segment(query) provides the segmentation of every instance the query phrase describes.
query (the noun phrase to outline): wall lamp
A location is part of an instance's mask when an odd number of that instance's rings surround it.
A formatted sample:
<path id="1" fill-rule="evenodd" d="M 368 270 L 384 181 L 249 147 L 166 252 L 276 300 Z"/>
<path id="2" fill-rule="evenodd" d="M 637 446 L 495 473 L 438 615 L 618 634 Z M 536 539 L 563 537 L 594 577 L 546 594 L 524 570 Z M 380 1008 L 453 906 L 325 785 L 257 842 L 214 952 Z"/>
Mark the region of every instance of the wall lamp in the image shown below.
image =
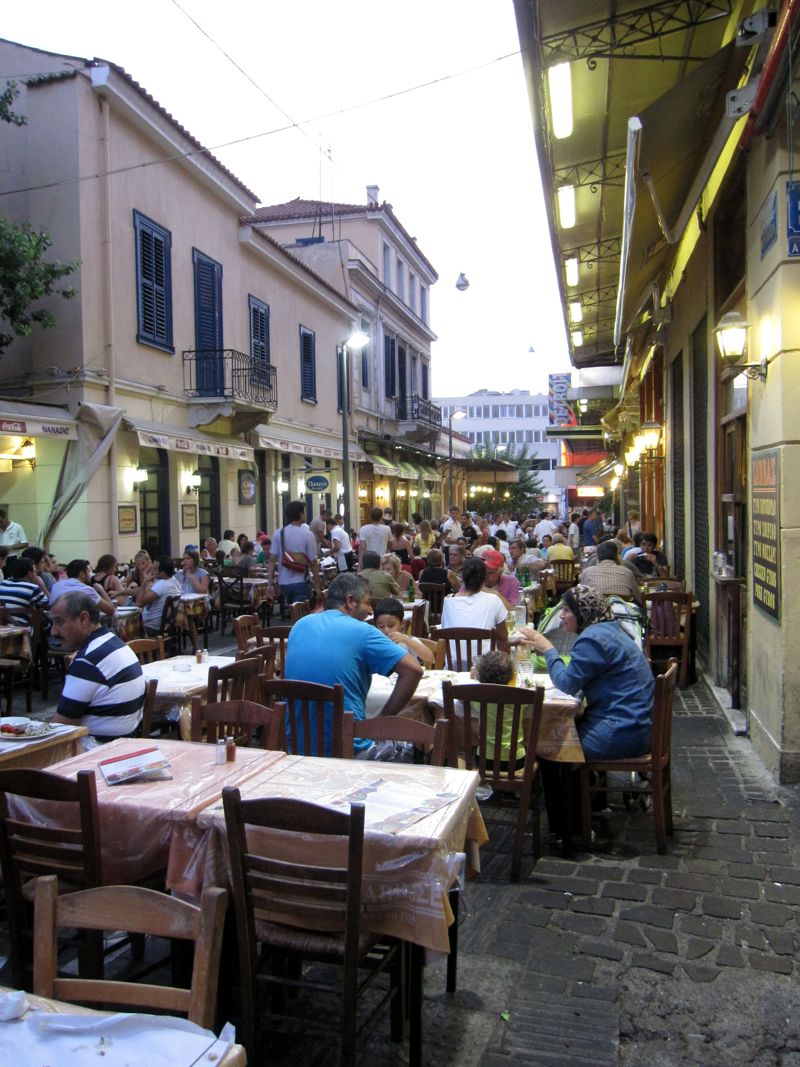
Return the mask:
<path id="1" fill-rule="evenodd" d="M 745 357 L 750 324 L 736 311 L 725 313 L 714 330 L 719 351 L 725 365 L 737 373 L 743 373 L 750 379 L 765 382 L 767 377 L 767 361 L 765 357 L 758 363 L 747 363 L 741 362 Z"/>
<path id="2" fill-rule="evenodd" d="M 134 468 L 131 474 L 131 480 L 134 485 L 138 485 L 147 482 L 149 475 L 147 468 L 139 467 Z"/>
<path id="3" fill-rule="evenodd" d="M 201 477 L 198 470 L 195 470 L 194 472 L 186 476 L 186 495 L 199 494 L 201 483 Z"/>

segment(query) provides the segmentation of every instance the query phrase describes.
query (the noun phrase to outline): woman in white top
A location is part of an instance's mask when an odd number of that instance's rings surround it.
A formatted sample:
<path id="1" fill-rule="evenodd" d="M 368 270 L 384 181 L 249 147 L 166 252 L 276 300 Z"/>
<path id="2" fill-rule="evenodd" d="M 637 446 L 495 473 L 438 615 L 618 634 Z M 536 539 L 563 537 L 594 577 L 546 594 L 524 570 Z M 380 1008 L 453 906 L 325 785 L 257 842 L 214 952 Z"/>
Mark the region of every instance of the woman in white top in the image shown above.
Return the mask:
<path id="1" fill-rule="evenodd" d="M 474 628 L 490 630 L 497 641 L 505 642 L 507 638 L 506 621 L 508 612 L 498 595 L 482 590 L 486 577 L 486 566 L 481 559 L 473 557 L 465 560 L 462 570 L 462 588 L 457 594 L 444 598 L 441 622 L 441 628 Z M 479 654 L 483 652 L 481 647 Z"/>

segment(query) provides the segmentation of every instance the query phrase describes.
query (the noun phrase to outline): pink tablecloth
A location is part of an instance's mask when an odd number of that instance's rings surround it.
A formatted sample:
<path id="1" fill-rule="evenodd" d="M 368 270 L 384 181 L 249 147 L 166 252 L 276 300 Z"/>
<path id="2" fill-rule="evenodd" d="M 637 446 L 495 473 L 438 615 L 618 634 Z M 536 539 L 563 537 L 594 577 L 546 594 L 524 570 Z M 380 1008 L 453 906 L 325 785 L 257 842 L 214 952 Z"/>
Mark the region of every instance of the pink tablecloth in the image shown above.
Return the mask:
<path id="1" fill-rule="evenodd" d="M 197 815 L 207 806 L 219 800 L 224 785 L 239 785 L 282 758 L 283 753 L 239 748 L 236 762 L 219 765 L 214 764 L 214 746 L 164 740 L 153 742 L 171 761 L 172 780 L 108 786 L 98 768 L 99 760 L 138 751 L 150 744 L 140 739 L 119 739 L 47 768 L 52 772 L 73 779 L 81 769 L 95 770 L 102 846 L 104 880 L 110 884 L 134 882 L 157 870 L 167 868 L 168 888 L 187 891 L 181 879 L 202 836 L 196 825 Z M 32 813 L 34 807 L 20 798 L 13 798 L 13 811 Z M 35 809 L 50 823 L 54 812 L 37 803 Z"/>

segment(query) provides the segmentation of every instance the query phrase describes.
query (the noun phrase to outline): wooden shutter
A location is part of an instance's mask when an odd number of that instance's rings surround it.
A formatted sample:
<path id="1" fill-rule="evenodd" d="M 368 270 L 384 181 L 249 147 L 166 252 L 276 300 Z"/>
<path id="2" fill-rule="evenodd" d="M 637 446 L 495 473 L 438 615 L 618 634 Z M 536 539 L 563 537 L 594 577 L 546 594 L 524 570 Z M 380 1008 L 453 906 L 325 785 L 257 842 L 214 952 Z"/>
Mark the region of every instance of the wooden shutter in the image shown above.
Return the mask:
<path id="1" fill-rule="evenodd" d="M 315 344 L 315 336 L 313 332 L 301 327 L 300 331 L 301 349 L 301 399 L 316 400 Z"/>
<path id="2" fill-rule="evenodd" d="M 421 365 L 421 394 L 423 399 L 429 399 L 429 365 L 423 362 Z"/>
<path id="3" fill-rule="evenodd" d="M 393 398 L 396 394 L 396 378 L 395 355 L 395 339 L 390 337 L 384 337 L 385 389 L 385 394 L 387 398 Z"/>
<path id="4" fill-rule="evenodd" d="M 270 309 L 267 305 L 251 296 L 249 300 L 250 322 L 250 337 L 251 355 L 254 361 L 264 365 L 270 365 L 270 348 L 269 323 Z"/>
<path id="5" fill-rule="evenodd" d="M 134 211 L 134 222 L 136 237 L 137 275 L 137 303 L 138 319 L 137 340 L 172 349 L 171 294 L 171 238 L 170 233 Z"/>
<path id="6" fill-rule="evenodd" d="M 222 265 L 195 250 L 193 255 L 195 271 L 195 308 L 196 342 L 195 346 L 198 351 L 219 351 L 223 348 L 222 333 Z"/>

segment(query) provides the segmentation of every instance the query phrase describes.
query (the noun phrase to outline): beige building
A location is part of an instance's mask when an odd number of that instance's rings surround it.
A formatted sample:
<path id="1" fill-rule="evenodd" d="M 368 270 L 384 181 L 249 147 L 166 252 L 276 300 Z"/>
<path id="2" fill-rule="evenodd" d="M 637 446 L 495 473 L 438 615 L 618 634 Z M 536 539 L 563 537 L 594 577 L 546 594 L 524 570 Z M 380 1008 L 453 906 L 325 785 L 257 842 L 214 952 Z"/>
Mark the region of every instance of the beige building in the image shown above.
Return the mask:
<path id="1" fill-rule="evenodd" d="M 250 534 L 279 522 L 285 500 L 305 495 L 310 506 L 342 503 L 343 426 L 337 395 L 343 347 L 362 311 L 342 284 L 335 284 L 254 225 L 258 199 L 119 67 L 0 42 L 0 69 L 16 71 L 21 94 L 14 106 L 28 124 L 4 129 L 0 175 L 3 210 L 16 222 L 27 221 L 52 235 L 51 257 L 81 264 L 69 280 L 78 291 L 74 301 L 52 300 L 57 326 L 14 341 L 3 357 L 3 399 L 0 405 L 0 489 L 0 499 L 34 542 L 42 534 L 61 560 L 111 551 L 126 560 L 142 545 L 177 556 L 185 545 L 230 528 Z M 357 464 L 367 458 L 356 427 L 363 422 L 377 426 L 359 392 L 348 430 L 352 514 L 358 503 Z M 313 495 L 305 483 L 314 476 L 319 490 Z M 35 466 L 23 458 L 34 446 Z"/>

